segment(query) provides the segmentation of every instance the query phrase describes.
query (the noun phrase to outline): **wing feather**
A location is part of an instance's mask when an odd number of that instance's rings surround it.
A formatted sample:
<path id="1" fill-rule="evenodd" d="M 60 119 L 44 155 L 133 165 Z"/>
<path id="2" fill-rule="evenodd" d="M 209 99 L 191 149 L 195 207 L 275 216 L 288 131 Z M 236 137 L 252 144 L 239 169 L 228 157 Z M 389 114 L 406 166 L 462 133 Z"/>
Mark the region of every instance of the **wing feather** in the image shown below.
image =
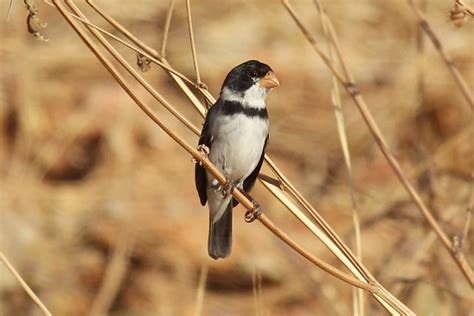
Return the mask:
<path id="1" fill-rule="evenodd" d="M 211 150 L 212 143 L 213 137 L 211 133 L 210 123 L 219 107 L 219 101 L 210 108 L 207 114 L 198 144 L 199 145 L 205 145 Z M 207 201 L 207 195 L 206 191 L 207 187 L 207 179 L 206 172 L 205 168 L 198 163 L 196 163 L 195 168 L 195 184 L 197 189 L 201 204 L 205 205 Z"/>
<path id="2" fill-rule="evenodd" d="M 265 152 L 266 147 L 269 139 L 268 135 L 265 141 L 260 159 L 257 165 L 250 175 L 244 180 L 243 185 L 243 189 L 245 192 L 249 192 L 251 190 L 255 183 L 262 166 L 264 160 Z M 233 199 L 233 205 L 234 207 L 238 205 L 240 203 L 235 199 Z"/>

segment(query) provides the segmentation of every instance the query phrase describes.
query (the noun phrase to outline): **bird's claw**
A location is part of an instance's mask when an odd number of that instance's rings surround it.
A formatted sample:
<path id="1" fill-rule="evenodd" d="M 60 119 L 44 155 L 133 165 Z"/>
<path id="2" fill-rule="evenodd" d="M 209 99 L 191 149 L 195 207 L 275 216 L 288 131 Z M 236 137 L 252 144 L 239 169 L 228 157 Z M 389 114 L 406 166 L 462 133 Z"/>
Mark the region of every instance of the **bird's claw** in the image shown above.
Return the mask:
<path id="1" fill-rule="evenodd" d="M 234 190 L 235 186 L 232 180 L 228 177 L 226 177 L 226 183 L 225 181 L 224 185 L 220 185 L 218 182 L 213 185 L 216 187 L 215 192 L 221 192 L 223 197 L 225 198 L 226 197 L 230 194 L 232 194 L 233 190 Z"/>
<path id="2" fill-rule="evenodd" d="M 260 218 L 263 212 L 263 210 L 261 206 L 255 201 L 253 199 L 252 203 L 253 207 L 245 213 L 245 221 L 248 223 L 250 223 Z"/>
<path id="3" fill-rule="evenodd" d="M 224 185 L 222 189 L 222 193 L 223 197 L 227 197 L 230 193 L 231 195 L 233 191 L 235 187 L 235 186 L 233 182 L 230 178 L 226 178 L 226 183 Z"/>
<path id="4" fill-rule="evenodd" d="M 207 157 L 209 155 L 210 151 L 209 146 L 208 148 L 205 144 L 201 144 L 197 146 L 197 150 L 201 152 L 201 153 Z"/>
<path id="5" fill-rule="evenodd" d="M 210 151 L 209 147 L 208 147 L 204 144 L 202 144 L 197 146 L 197 151 L 198 151 L 202 154 L 203 158 L 203 159 L 207 159 L 209 155 Z M 199 165 L 202 165 L 202 161 L 200 160 L 195 159 L 197 158 L 192 158 L 193 163 L 199 163 Z"/>

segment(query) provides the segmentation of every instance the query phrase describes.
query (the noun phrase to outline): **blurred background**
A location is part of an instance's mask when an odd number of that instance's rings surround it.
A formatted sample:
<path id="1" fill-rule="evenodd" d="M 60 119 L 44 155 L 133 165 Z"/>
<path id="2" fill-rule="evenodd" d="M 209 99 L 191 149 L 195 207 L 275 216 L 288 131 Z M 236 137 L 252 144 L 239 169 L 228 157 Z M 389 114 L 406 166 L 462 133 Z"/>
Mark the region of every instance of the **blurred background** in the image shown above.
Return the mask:
<path id="1" fill-rule="evenodd" d="M 194 166 L 187 154 L 144 115 L 89 51 L 54 8 L 41 1 L 36 1 L 40 18 L 49 24 L 42 32 L 48 41 L 39 41 L 26 31 L 26 12 L 21 1 L 15 1 L 7 21 L 8 0 L 1 0 L 0 180 L 0 249 L 54 315 L 87 315 L 101 310 L 113 315 L 352 315 L 352 288 L 309 264 L 258 223 L 245 224 L 243 207 L 234 209 L 234 244 L 231 258 L 214 261 L 207 256 L 208 209 L 200 205 L 194 186 Z M 413 13 L 404 0 L 323 1 L 324 6 L 335 25 L 343 50 L 368 105 L 399 162 L 449 236 L 462 235 L 472 190 L 473 150 L 473 115 L 432 43 L 420 39 Z M 268 153 L 299 190 L 312 203 L 347 244 L 353 247 L 354 236 L 350 190 L 330 98 L 331 75 L 279 2 L 238 0 L 220 2 L 205 0 L 192 2 L 193 24 L 202 79 L 215 97 L 228 70 L 245 60 L 257 59 L 270 64 L 282 84 L 266 98 L 271 124 Z M 352 162 L 356 201 L 361 220 L 363 262 L 384 286 L 419 315 L 473 315 L 473 292 L 445 249 L 434 236 L 376 146 L 354 103 L 341 91 Z M 437 0 L 426 3 L 426 16 L 472 90 L 474 83 L 473 20 L 457 29 L 448 18 L 453 1 Z M 159 50 L 169 1 L 128 1 L 96 0 L 99 5 L 150 46 Z M 282 229 L 317 256 L 338 267 L 343 268 L 327 249 L 258 184 L 253 193 L 268 214 Z M 191 78 L 195 78 L 187 32 L 185 0 L 176 0 L 167 47 L 167 58 L 172 65 Z M 40 311 L 12 276 L 0 265 L 0 315 L 42 315 Z M 154 66 L 143 76 L 198 127 L 202 119 L 166 73 Z M 315 6 L 310 0 L 293 1 L 298 13 L 322 45 L 326 45 Z M 139 94 L 192 145 L 198 140 L 144 92 Z M 366 296 L 366 315 L 387 314 L 371 297 Z M 77 3 L 99 25 L 109 28 L 81 0 Z M 472 232 L 462 246 L 472 265 Z M 134 66 L 136 55 L 119 47 Z"/>

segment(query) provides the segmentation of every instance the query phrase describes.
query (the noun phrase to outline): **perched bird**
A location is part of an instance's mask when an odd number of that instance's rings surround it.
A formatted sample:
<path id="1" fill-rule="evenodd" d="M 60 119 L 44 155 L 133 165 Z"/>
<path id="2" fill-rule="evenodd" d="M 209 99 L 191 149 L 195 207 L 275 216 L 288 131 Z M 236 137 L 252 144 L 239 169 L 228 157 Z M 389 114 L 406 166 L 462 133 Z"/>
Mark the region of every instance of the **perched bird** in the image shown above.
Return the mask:
<path id="1" fill-rule="evenodd" d="M 248 193 L 256 180 L 262 165 L 269 132 L 269 124 L 268 115 L 265 104 L 265 97 L 271 89 L 280 84 L 270 66 L 255 60 L 250 60 L 235 67 L 228 74 L 223 83 L 218 100 L 208 111 L 199 142 L 199 147 L 208 151 L 208 156 L 210 160 L 227 178 L 226 186 L 221 186 L 217 180 L 199 164 L 195 165 L 195 182 L 202 206 L 208 201 L 210 214 L 208 245 L 209 256 L 215 259 L 228 257 L 231 251 L 232 239 L 232 208 L 239 203 L 229 193 L 234 186 Z"/>

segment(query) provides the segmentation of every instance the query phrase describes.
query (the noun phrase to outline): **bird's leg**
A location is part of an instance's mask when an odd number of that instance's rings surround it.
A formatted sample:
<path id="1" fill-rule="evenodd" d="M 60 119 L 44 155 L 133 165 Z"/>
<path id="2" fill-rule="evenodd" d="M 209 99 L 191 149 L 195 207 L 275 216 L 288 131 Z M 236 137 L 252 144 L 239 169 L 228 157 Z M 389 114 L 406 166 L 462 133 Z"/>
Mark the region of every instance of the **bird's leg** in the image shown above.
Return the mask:
<path id="1" fill-rule="evenodd" d="M 252 208 L 245 213 L 245 222 L 250 223 L 257 219 L 262 215 L 263 211 L 262 207 L 261 207 L 255 199 L 242 189 L 241 192 L 246 198 L 250 200 L 253 206 Z"/>
<path id="2" fill-rule="evenodd" d="M 226 182 L 222 185 L 215 179 L 212 180 L 211 185 L 214 189 L 214 192 L 221 192 L 223 198 L 227 197 L 230 193 L 231 195 L 233 191 L 236 186 L 230 177 L 226 175 Z"/>
<path id="3" fill-rule="evenodd" d="M 263 210 L 261 206 L 254 200 L 252 200 L 252 205 L 253 205 L 252 209 L 248 210 L 245 214 L 245 221 L 248 223 L 250 223 L 256 220 L 257 219 L 259 219 L 263 212 Z"/>
<path id="4" fill-rule="evenodd" d="M 197 150 L 202 154 L 203 159 L 207 159 L 209 155 L 210 151 L 209 147 L 208 147 L 204 144 L 202 144 L 197 146 Z M 201 166 L 202 166 L 202 160 L 199 160 L 193 157 L 192 160 L 193 163 L 198 164 Z"/>
<path id="5" fill-rule="evenodd" d="M 227 197 L 230 193 L 231 195 L 235 187 L 235 185 L 230 177 L 226 177 L 226 181 L 224 185 L 223 184 L 222 193 L 223 197 Z"/>
<path id="6" fill-rule="evenodd" d="M 209 146 L 208 148 L 205 144 L 201 144 L 197 146 L 197 150 L 202 154 L 203 158 L 208 158 L 210 151 Z M 202 165 L 202 161 L 196 161 L 196 159 L 193 159 L 194 162 L 199 164 Z"/>

